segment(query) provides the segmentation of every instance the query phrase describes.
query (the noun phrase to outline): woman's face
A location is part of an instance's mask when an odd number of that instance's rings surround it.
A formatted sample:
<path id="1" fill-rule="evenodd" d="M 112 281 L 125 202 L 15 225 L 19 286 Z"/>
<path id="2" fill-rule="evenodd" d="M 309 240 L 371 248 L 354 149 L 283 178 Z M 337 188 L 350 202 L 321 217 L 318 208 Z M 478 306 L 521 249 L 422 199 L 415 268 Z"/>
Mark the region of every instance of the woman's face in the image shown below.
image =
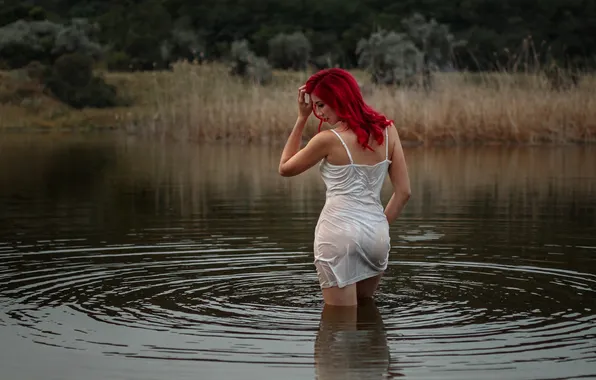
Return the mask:
<path id="1" fill-rule="evenodd" d="M 334 125 L 340 120 L 335 112 L 335 111 L 326 104 L 319 98 L 315 95 L 311 93 L 310 98 L 313 105 L 313 109 L 316 115 L 317 115 L 330 125 Z"/>

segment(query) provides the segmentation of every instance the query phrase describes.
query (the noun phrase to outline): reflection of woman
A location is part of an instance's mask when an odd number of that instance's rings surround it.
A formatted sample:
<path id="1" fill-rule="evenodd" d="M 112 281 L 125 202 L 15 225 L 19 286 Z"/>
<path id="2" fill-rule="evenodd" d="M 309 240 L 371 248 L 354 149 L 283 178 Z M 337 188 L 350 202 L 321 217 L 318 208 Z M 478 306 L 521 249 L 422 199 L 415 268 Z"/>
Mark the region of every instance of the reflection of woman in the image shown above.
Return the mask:
<path id="1" fill-rule="evenodd" d="M 390 357 L 386 334 L 381 316 L 373 300 L 369 299 L 360 302 L 357 308 L 349 308 L 330 305 L 325 305 L 322 314 L 319 329 L 315 343 L 315 371 L 317 380 L 336 379 L 384 379 L 396 376 L 389 373 Z"/>
<path id="2" fill-rule="evenodd" d="M 299 88 L 298 97 L 299 115 L 281 156 L 279 168 L 280 175 L 291 176 L 299 174 L 320 162 L 320 171 L 327 188 L 325 205 L 321 213 L 315 230 L 314 249 L 315 263 L 325 303 L 330 305 L 355 306 L 359 298 L 372 297 L 387 266 L 390 246 L 389 226 L 399 215 L 410 195 L 410 185 L 404 156 L 398 133 L 392 122 L 365 103 L 356 80 L 345 70 L 335 68 L 318 72 L 309 78 L 305 85 Z M 325 121 L 336 128 L 318 133 L 300 150 L 301 135 L 312 110 L 321 122 Z M 394 193 L 384 210 L 380 200 L 380 192 L 387 174 L 391 177 Z M 310 95 L 310 104 L 306 103 L 306 94 Z"/>

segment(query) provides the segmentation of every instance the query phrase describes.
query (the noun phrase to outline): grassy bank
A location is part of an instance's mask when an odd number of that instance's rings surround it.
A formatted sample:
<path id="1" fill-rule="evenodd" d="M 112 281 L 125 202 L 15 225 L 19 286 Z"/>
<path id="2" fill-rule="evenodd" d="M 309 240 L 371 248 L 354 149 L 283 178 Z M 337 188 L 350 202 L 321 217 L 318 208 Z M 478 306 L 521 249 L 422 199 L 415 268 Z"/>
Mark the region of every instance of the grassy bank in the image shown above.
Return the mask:
<path id="1" fill-rule="evenodd" d="M 32 128 L 49 130 L 113 128 L 140 135 L 198 141 L 225 140 L 248 142 L 263 141 L 284 141 L 296 115 L 296 88 L 308 78 L 308 73 L 275 72 L 273 84 L 265 87 L 251 85 L 229 76 L 224 66 L 180 63 L 170 72 L 120 73 L 104 73 L 107 81 L 117 86 L 121 94 L 133 101 L 135 106 L 101 110 L 73 110 L 44 95 L 34 83 L 10 73 L 0 73 L 0 128 Z M 378 87 L 370 84 L 363 72 L 354 73 L 365 85 L 365 97 L 369 103 L 394 120 L 405 142 L 425 144 L 457 144 L 476 143 L 499 144 L 578 143 L 596 142 L 596 78 L 584 77 L 578 87 L 564 91 L 553 91 L 544 77 L 531 74 L 438 74 L 435 79 L 435 90 L 429 93 L 414 89 Z M 317 123 L 313 116 L 307 136 L 315 133 Z"/>

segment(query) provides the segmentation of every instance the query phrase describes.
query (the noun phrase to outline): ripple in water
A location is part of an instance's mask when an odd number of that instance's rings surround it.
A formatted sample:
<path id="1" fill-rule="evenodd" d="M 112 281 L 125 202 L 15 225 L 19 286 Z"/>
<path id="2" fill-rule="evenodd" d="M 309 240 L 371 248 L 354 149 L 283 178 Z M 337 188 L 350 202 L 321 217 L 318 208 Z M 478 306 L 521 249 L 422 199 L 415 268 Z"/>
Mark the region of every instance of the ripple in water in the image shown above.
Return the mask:
<path id="1" fill-rule="evenodd" d="M 549 364 L 576 362 L 585 367 L 564 367 L 572 375 L 585 376 L 596 373 L 587 363 L 596 363 L 595 275 L 535 266 L 518 266 L 458 260 L 392 261 L 375 304 L 363 306 L 353 315 L 322 308 L 310 251 L 288 252 L 277 247 L 265 238 L 230 238 L 220 235 L 193 241 L 163 244 L 86 247 L 83 241 L 48 241 L 38 243 L 46 249 L 32 253 L 20 253 L 35 248 L 3 244 L 0 248 L 0 301 L 4 314 L 0 324 L 16 331 L 20 337 L 44 345 L 83 351 L 97 350 L 104 355 L 140 358 L 260 364 L 288 367 L 315 366 L 319 378 L 345 378 L 347 372 L 360 378 L 375 378 L 410 373 L 432 374 L 447 370 L 456 373 L 467 371 L 483 374 L 506 370 L 535 370 Z M 558 378 L 546 373 L 535 378 Z"/>
<path id="2" fill-rule="evenodd" d="M 314 275 L 303 252 L 284 252 L 270 247 L 266 240 L 246 240 L 247 249 L 231 249 L 224 237 L 214 237 L 199 243 L 168 244 L 157 246 L 131 246 L 75 249 L 65 248 L 30 254 L 4 253 L 2 259 L 5 264 L 0 275 L 3 282 L 0 291 L 3 307 L 10 323 L 26 328 L 19 330 L 21 335 L 42 344 L 81 350 L 88 349 L 90 345 L 98 345 L 108 354 L 141 357 L 204 360 L 242 361 L 285 360 L 286 352 L 264 352 L 259 347 L 259 341 L 268 341 L 267 347 L 275 347 L 275 341 L 290 340 L 295 343 L 310 341 L 320 318 L 319 302 L 314 281 L 303 281 Z M 153 332 L 148 342 L 142 340 L 131 346 L 131 329 Z M 311 362 L 311 355 L 293 357 L 292 362 Z M 90 324 L 82 315 L 92 318 L 98 324 Z"/>

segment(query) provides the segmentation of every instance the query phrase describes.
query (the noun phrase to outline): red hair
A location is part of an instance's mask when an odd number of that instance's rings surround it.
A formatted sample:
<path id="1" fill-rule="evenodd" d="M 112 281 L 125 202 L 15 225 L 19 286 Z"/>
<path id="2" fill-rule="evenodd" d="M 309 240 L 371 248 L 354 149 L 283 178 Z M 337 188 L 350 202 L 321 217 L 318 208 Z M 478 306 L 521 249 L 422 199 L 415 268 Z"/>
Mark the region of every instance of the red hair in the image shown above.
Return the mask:
<path id="1" fill-rule="evenodd" d="M 307 81 L 305 90 L 307 94 L 314 94 L 335 111 L 339 119 L 344 122 L 357 135 L 357 140 L 363 148 L 372 149 L 368 143 L 371 135 L 379 145 L 383 144 L 384 138 L 384 129 L 391 125 L 392 121 L 366 104 L 362 96 L 359 85 L 355 79 L 348 71 L 338 68 L 331 68 L 314 73 Z M 318 129 L 320 133 L 323 118 L 316 114 L 314 105 L 311 100 L 313 112 L 320 121 Z"/>

